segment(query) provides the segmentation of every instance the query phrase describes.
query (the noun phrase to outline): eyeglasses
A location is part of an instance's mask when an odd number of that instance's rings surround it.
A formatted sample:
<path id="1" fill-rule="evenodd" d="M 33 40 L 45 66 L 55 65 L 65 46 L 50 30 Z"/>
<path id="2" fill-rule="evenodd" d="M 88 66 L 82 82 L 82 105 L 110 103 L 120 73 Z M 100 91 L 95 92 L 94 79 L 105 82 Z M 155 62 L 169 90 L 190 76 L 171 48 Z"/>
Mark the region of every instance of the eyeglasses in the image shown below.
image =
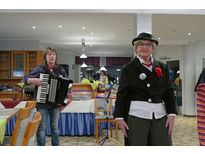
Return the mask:
<path id="1" fill-rule="evenodd" d="M 152 44 L 147 44 L 139 43 L 138 46 L 140 48 L 146 47 L 147 48 L 151 48 L 152 46 Z"/>

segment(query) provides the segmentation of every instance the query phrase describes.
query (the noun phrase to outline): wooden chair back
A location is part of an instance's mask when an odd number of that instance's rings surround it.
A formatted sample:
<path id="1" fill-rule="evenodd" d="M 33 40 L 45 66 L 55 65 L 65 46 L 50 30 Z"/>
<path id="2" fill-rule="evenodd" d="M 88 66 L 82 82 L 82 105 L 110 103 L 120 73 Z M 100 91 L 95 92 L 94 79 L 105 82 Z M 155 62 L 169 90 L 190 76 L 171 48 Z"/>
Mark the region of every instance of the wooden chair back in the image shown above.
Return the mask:
<path id="1" fill-rule="evenodd" d="M 26 106 L 25 104 L 25 108 L 30 107 L 32 108 L 30 109 L 34 109 L 36 107 L 37 101 L 27 101 Z"/>
<path id="2" fill-rule="evenodd" d="M 34 144 L 35 135 L 38 129 L 39 124 L 41 119 L 42 119 L 42 117 L 40 113 L 41 112 L 36 112 L 35 116 L 33 121 L 29 122 L 26 128 L 26 130 L 23 138 L 22 145 L 22 146 L 26 146 L 28 145 L 30 146 Z"/>
<path id="3" fill-rule="evenodd" d="M 18 115 L 17 118 L 13 132 L 10 144 L 12 146 L 21 145 L 22 140 L 24 132 L 25 132 L 25 129 L 29 121 L 31 121 L 33 118 L 33 114 L 32 116 L 31 111 L 33 107 L 34 106 L 30 106 L 28 107 L 19 109 Z"/>
<path id="4" fill-rule="evenodd" d="M 113 102 L 113 99 L 109 99 L 109 100 L 107 103 L 105 98 L 100 98 L 98 97 L 103 97 L 102 95 L 98 93 L 98 94 L 95 100 L 95 134 L 96 142 L 98 142 L 98 131 L 99 133 L 98 128 L 99 130 L 98 124 L 101 122 L 106 122 L 110 123 L 110 134 L 112 138 L 112 132 L 113 122 L 115 125 L 115 130 L 116 142 L 118 139 L 118 121 L 114 119 L 113 114 L 113 108 L 112 110 L 113 104 L 112 106 Z"/>
<path id="5" fill-rule="evenodd" d="M 108 103 L 107 104 L 106 100 L 102 99 L 97 99 L 96 97 L 95 102 L 95 116 L 99 116 L 100 113 L 105 113 L 107 115 L 112 116 L 113 114 L 112 105 L 113 107 L 112 102 L 114 100 L 111 99 L 110 98 Z M 101 103 L 98 102 L 102 101 L 101 102 Z"/>

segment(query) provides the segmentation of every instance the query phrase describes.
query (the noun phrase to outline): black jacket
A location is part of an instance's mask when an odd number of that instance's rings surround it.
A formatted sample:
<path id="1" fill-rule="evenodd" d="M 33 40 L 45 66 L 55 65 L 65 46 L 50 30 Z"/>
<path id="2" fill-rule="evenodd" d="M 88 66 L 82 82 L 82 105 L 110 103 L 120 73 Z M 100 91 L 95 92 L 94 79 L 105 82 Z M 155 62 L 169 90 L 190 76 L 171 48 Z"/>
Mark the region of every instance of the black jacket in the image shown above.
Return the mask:
<path id="1" fill-rule="evenodd" d="M 177 114 L 175 102 L 175 98 L 174 91 L 173 87 L 169 78 L 169 71 L 167 65 L 161 62 L 154 60 L 153 64 L 153 68 L 152 72 L 150 71 L 145 67 L 141 64 L 138 58 L 135 58 L 135 59 L 126 65 L 123 69 L 121 73 L 119 87 L 116 102 L 114 116 L 117 117 L 124 117 L 124 119 L 126 119 L 129 111 L 131 101 L 146 101 L 151 100 L 151 103 L 159 103 L 163 101 L 165 104 L 166 109 L 168 114 L 172 113 Z M 156 74 L 155 69 L 158 67 L 160 67 L 162 71 L 163 76 L 158 77 Z M 143 80 L 142 81 L 139 77 L 141 73 L 145 73 L 147 77 Z"/>

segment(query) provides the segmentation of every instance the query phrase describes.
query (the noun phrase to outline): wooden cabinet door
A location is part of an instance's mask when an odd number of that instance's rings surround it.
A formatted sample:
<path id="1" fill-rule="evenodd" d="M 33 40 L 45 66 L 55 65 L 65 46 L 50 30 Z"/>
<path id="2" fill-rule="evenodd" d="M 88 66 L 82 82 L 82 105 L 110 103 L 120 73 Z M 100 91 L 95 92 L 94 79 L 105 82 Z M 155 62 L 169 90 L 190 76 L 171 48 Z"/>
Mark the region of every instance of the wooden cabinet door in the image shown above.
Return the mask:
<path id="1" fill-rule="evenodd" d="M 0 51 L 0 79 L 6 79 L 10 78 L 10 52 L 8 51 Z"/>
<path id="2" fill-rule="evenodd" d="M 27 56 L 26 61 L 26 68 L 25 75 L 29 74 L 32 70 L 33 72 L 33 69 L 41 64 L 42 64 L 43 52 L 44 51 L 29 51 L 27 52 L 26 53 L 26 58 Z"/>
<path id="3" fill-rule="evenodd" d="M 25 66 L 26 62 L 25 64 L 26 58 L 26 52 L 24 51 L 13 51 L 15 52 L 11 52 L 11 78 L 23 78 L 25 74 L 25 70 L 26 68 Z"/>
<path id="4" fill-rule="evenodd" d="M 37 51 L 37 66 L 41 65 L 43 62 L 43 51 Z"/>

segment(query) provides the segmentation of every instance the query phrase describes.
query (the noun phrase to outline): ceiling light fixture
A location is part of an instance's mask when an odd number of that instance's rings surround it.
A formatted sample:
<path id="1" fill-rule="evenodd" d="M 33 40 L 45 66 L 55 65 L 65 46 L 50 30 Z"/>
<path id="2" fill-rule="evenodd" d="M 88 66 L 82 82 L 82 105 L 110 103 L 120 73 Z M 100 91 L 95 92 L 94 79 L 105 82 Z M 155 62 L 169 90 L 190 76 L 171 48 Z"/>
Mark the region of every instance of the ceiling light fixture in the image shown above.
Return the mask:
<path id="1" fill-rule="evenodd" d="M 189 36 L 191 36 L 191 33 L 188 33 Z"/>
<path id="2" fill-rule="evenodd" d="M 33 29 L 36 29 L 36 26 L 32 26 Z"/>
<path id="3" fill-rule="evenodd" d="M 82 27 L 83 30 L 85 30 L 85 27 Z"/>
<path id="4" fill-rule="evenodd" d="M 83 64 L 80 66 L 83 68 L 87 67 L 87 66 L 84 61 Z"/>
<path id="5" fill-rule="evenodd" d="M 87 57 L 83 52 L 81 56 L 79 57 L 83 59 L 86 58 L 87 58 Z"/>
<path id="6" fill-rule="evenodd" d="M 82 58 L 87 58 L 87 57 L 84 52 L 85 50 L 85 46 L 84 39 L 82 39 L 82 52 L 83 52 L 81 56 L 79 57 Z"/>
<path id="7" fill-rule="evenodd" d="M 60 25 L 57 27 L 61 28 L 64 26 Z"/>

